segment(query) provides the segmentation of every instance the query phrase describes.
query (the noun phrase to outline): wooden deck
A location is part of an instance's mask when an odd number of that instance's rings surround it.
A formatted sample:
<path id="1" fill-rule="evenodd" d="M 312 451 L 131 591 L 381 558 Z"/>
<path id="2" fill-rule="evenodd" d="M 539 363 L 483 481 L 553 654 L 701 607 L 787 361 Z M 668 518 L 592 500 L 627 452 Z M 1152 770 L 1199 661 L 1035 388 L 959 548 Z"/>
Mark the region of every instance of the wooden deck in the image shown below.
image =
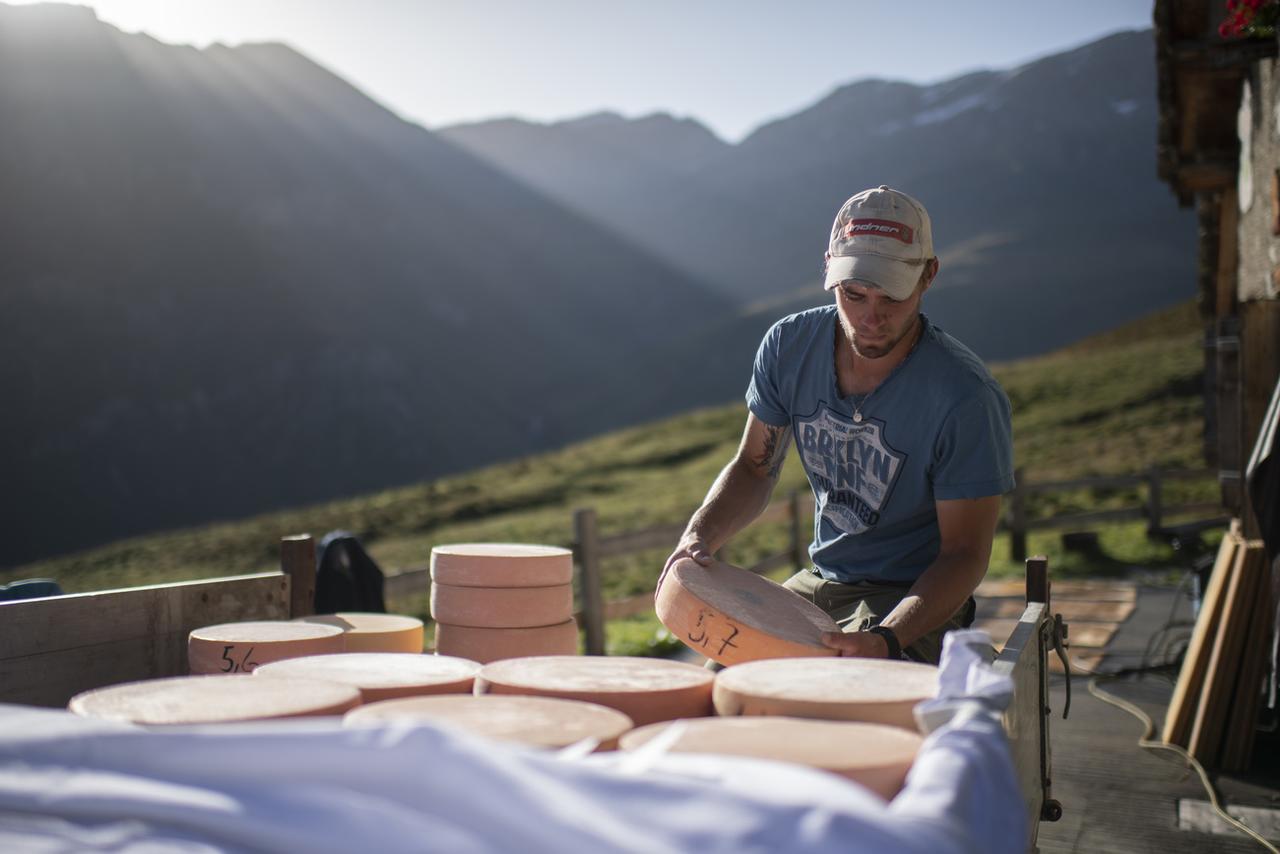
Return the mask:
<path id="1" fill-rule="evenodd" d="M 1064 722 L 1060 714 L 1065 697 L 1063 676 L 1054 676 L 1052 707 L 1053 796 L 1063 804 L 1064 816 L 1059 822 L 1040 825 L 1039 848 L 1046 854 L 1062 852 L 1097 854 L 1145 852 L 1201 854 L 1262 851 L 1260 845 L 1242 834 L 1218 835 L 1177 829 L 1179 799 L 1202 801 L 1208 799 L 1196 776 L 1172 752 L 1144 750 L 1137 743 L 1145 728 L 1136 718 L 1093 697 L 1087 692 L 1088 676 L 1074 677 L 1070 718 Z M 1090 663 L 1103 673 L 1141 664 L 1149 638 L 1166 624 L 1175 598 L 1171 590 L 1138 586 L 1134 612 L 1118 626 L 1100 658 Z M 1143 708 L 1160 726 L 1173 688 L 1170 680 L 1151 676 L 1103 682 L 1103 689 Z M 1219 789 L 1228 801 L 1275 807 L 1278 781 L 1225 779 L 1219 780 Z M 1054 585 L 1054 610 L 1058 610 L 1060 585 Z M 1179 617 L 1188 618 L 1187 610 L 1180 604 Z"/>

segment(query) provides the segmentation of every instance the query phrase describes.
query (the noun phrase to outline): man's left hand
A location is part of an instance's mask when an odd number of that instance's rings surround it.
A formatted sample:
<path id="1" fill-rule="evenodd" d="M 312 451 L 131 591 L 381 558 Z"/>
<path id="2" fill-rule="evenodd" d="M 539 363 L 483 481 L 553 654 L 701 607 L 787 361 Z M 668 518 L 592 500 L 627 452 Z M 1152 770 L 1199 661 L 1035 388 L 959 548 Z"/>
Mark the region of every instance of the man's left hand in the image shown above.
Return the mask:
<path id="1" fill-rule="evenodd" d="M 886 639 L 879 634 L 862 631 L 857 632 L 823 632 L 822 641 L 826 646 L 838 650 L 841 657 L 887 658 L 889 653 L 888 643 Z"/>

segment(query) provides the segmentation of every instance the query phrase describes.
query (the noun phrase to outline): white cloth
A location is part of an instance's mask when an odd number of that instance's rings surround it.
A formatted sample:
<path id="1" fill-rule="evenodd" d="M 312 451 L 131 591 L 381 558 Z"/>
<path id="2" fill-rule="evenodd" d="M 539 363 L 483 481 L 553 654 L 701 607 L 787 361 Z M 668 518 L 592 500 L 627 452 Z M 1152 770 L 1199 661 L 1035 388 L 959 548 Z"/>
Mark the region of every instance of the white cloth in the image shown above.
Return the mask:
<path id="1" fill-rule="evenodd" d="M 66 712 L 0 705 L 0 851 L 43 852 L 98 850 L 121 852 L 187 851 L 372 852 L 426 851 L 619 852 L 866 852 L 1010 854 L 1024 851 L 1027 836 L 1022 802 L 997 714 L 979 701 L 929 735 L 903 790 L 890 805 L 855 784 L 828 774 L 782 763 L 708 756 L 665 755 L 638 769 L 622 753 L 569 760 L 428 725 L 397 723 L 350 729 L 322 719 L 148 730 L 75 717 Z"/>

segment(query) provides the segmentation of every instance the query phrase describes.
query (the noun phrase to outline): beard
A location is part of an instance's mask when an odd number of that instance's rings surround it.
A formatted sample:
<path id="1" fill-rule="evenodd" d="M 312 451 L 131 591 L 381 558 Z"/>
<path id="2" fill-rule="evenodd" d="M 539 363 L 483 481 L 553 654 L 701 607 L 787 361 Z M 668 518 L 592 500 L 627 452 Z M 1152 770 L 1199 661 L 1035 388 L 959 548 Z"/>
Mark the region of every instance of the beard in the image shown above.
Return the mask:
<path id="1" fill-rule="evenodd" d="M 914 316 L 913 321 L 905 326 L 896 336 L 883 339 L 872 343 L 864 340 L 860 343 L 856 330 L 846 319 L 842 313 L 837 312 L 841 328 L 855 354 L 861 358 L 872 360 L 882 358 L 892 352 L 902 340 L 913 333 L 919 321 L 918 314 Z"/>

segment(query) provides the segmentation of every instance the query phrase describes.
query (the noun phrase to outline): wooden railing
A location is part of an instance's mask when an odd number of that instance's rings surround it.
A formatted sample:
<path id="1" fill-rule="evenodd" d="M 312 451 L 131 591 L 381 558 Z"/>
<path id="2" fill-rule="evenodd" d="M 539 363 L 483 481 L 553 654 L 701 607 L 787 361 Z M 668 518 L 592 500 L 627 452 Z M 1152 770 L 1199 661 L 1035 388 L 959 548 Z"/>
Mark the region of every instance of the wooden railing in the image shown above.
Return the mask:
<path id="1" fill-rule="evenodd" d="M 1160 529 L 1165 518 L 1175 515 L 1220 513 L 1223 509 L 1217 501 L 1167 506 L 1163 501 L 1164 483 L 1213 477 L 1213 470 L 1153 470 L 1140 474 L 1100 477 L 1061 481 L 1026 482 L 1022 469 L 1017 472 L 1017 488 L 1007 496 L 999 528 L 1010 533 L 1010 559 L 1019 562 L 1026 560 L 1027 531 L 1051 528 L 1077 528 L 1104 522 L 1146 518 L 1149 530 Z M 584 646 L 587 654 L 604 654 L 604 623 L 644 613 L 652 609 L 652 593 L 611 601 L 603 600 L 602 563 L 605 559 L 653 549 L 673 549 L 685 525 L 664 525 L 601 537 L 594 507 L 574 510 L 572 539 L 579 594 L 577 617 L 584 632 Z M 788 542 L 786 550 L 763 558 L 747 568 L 759 574 L 789 566 L 797 571 L 806 566 L 814 501 L 811 493 L 792 492 L 785 500 L 774 502 L 757 518 L 756 523 L 788 522 Z M 1088 489 L 1123 489 L 1146 486 L 1146 500 L 1137 506 L 1028 519 L 1027 502 L 1032 495 Z M 430 586 L 429 570 L 422 567 L 386 577 L 385 593 L 388 599 L 425 592 Z"/>
<path id="2" fill-rule="evenodd" d="M 1100 477 L 1061 481 L 1026 482 L 1021 469 L 1017 472 L 1015 489 L 1006 499 L 1006 511 L 1001 521 L 1001 528 L 1010 533 L 1010 559 L 1019 563 L 1027 558 L 1027 532 L 1035 529 L 1084 527 L 1102 522 L 1120 521 L 1146 518 L 1149 531 L 1163 528 L 1164 519 L 1169 516 L 1217 513 L 1223 512 L 1220 502 L 1189 503 L 1169 506 L 1163 500 L 1164 482 L 1203 479 L 1217 476 L 1214 470 L 1164 470 L 1153 468 L 1142 474 Z M 1146 501 L 1139 506 L 1059 515 L 1036 519 L 1027 519 L 1027 500 L 1031 495 L 1087 489 L 1121 489 L 1146 486 Z"/>
<path id="3" fill-rule="evenodd" d="M 1161 528 L 1164 519 L 1174 515 L 1222 512 L 1217 502 L 1168 506 L 1163 503 L 1163 484 L 1168 481 L 1210 478 L 1216 474 L 1210 470 L 1162 470 L 1153 468 L 1144 474 L 1026 483 L 1023 470 L 1017 471 L 1015 490 L 1006 498 L 1006 510 L 999 527 L 1010 532 L 1011 560 L 1026 561 L 1026 531 L 1047 528 L 1072 528 L 1109 521 L 1147 518 L 1149 531 Z M 650 549 L 674 547 L 683 531 L 684 525 L 661 526 L 602 538 L 597 534 L 595 509 L 585 507 L 574 512 L 574 548 L 581 593 L 580 617 L 587 654 L 604 654 L 604 626 L 607 621 L 644 613 L 652 608 L 652 593 L 605 603 L 601 591 L 601 561 L 605 558 Z M 1138 506 L 1033 519 L 1027 519 L 1027 498 L 1035 494 L 1086 489 L 1114 489 L 1138 487 L 1147 486 L 1146 502 Z M 785 501 L 772 503 L 757 519 L 756 523 L 789 522 L 789 540 L 787 550 L 766 557 L 747 568 L 759 574 L 788 566 L 797 571 L 807 566 L 808 524 L 815 509 L 812 494 L 791 493 Z"/>

